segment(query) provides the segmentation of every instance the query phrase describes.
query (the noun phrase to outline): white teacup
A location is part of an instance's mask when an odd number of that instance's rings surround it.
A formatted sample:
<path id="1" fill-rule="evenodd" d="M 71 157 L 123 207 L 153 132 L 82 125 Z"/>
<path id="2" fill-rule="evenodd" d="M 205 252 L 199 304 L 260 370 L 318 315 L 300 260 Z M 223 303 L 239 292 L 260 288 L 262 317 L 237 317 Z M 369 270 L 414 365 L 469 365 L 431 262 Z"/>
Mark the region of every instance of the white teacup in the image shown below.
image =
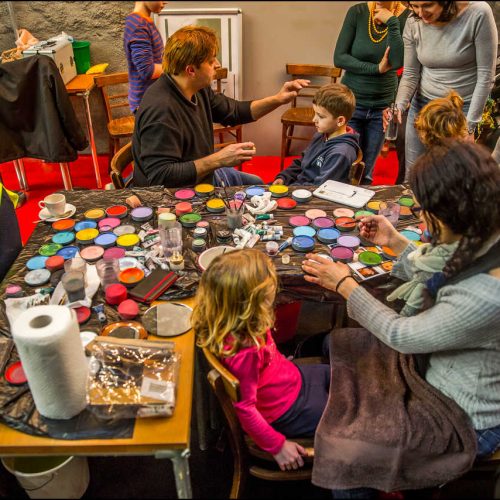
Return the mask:
<path id="1" fill-rule="evenodd" d="M 39 206 L 42 208 L 46 208 L 50 214 L 50 215 L 55 217 L 60 216 L 65 213 L 66 204 L 66 200 L 65 195 L 57 193 L 46 196 L 43 200 L 39 201 Z"/>

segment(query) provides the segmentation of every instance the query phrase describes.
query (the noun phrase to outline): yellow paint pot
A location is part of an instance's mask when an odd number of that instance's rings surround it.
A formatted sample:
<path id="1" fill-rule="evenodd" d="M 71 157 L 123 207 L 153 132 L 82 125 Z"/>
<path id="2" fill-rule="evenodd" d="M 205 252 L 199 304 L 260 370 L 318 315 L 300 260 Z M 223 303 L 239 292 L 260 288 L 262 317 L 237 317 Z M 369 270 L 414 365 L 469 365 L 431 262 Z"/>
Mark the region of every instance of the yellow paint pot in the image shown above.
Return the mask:
<path id="1" fill-rule="evenodd" d="M 99 235 L 99 231 L 97 229 L 91 228 L 87 228 L 89 229 L 84 229 L 77 232 L 76 235 L 76 239 L 78 243 L 83 244 L 89 244 L 93 243 L 95 238 Z"/>
<path id="2" fill-rule="evenodd" d="M 126 234 L 119 236 L 116 241 L 116 245 L 124 249 L 129 250 L 133 249 L 133 247 L 139 244 L 140 240 L 139 236 L 135 234 Z"/>
<path id="3" fill-rule="evenodd" d="M 222 212 L 224 211 L 225 207 L 223 200 L 222 200 L 218 198 L 212 198 L 206 202 L 207 211 L 215 213 Z"/>
<path id="4" fill-rule="evenodd" d="M 93 209 L 88 210 L 84 213 L 84 217 L 89 220 L 92 220 L 97 221 L 103 219 L 105 216 L 105 211 L 99 208 L 95 208 Z"/>
<path id="5" fill-rule="evenodd" d="M 196 194 L 201 197 L 206 197 L 212 195 L 214 191 L 214 186 L 210 184 L 199 184 L 194 187 L 194 189 Z"/>
<path id="6" fill-rule="evenodd" d="M 282 185 L 272 185 L 269 187 L 269 191 L 273 194 L 271 195 L 279 197 L 281 196 L 285 196 L 287 195 L 289 190 L 288 186 Z"/>
<path id="7" fill-rule="evenodd" d="M 372 212 L 377 213 L 380 209 L 380 201 L 371 201 L 366 204 L 366 208 Z"/>

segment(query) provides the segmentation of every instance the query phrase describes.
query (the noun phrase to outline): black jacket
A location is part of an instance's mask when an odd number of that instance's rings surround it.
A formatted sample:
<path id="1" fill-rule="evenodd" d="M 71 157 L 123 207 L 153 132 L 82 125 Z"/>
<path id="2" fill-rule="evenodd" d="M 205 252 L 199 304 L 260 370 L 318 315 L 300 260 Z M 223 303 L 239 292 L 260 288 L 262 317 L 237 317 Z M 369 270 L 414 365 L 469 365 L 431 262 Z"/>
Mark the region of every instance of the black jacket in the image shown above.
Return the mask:
<path id="1" fill-rule="evenodd" d="M 78 151 L 83 150 L 88 146 L 88 142 L 74 111 L 62 79 L 55 63 L 50 57 L 43 55 L 37 55 L 22 59 L 0 65 L 0 163 L 26 157 L 41 159 L 50 162 L 68 162 L 76 160 Z"/>

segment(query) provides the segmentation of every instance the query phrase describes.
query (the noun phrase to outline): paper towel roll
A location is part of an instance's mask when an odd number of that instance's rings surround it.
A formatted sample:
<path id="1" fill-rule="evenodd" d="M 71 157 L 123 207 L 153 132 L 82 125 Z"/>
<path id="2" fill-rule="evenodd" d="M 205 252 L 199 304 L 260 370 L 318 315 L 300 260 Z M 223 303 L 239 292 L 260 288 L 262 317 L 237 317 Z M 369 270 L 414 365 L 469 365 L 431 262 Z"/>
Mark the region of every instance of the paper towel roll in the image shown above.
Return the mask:
<path id="1" fill-rule="evenodd" d="M 17 318 L 12 327 L 12 333 L 36 407 L 42 416 L 57 419 L 70 419 L 86 407 L 86 383 L 88 367 L 83 347 L 80 339 L 78 323 L 74 311 L 64 306 L 50 305 L 34 306 L 25 311 Z"/>

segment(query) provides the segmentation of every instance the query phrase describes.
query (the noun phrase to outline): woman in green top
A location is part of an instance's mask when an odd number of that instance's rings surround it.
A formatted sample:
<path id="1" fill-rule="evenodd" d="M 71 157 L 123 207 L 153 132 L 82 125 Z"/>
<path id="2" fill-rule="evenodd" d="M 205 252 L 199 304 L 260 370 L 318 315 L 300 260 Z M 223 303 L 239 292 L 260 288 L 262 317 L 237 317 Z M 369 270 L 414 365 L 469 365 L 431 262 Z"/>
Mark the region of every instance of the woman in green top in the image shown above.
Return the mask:
<path id="1" fill-rule="evenodd" d="M 360 143 L 365 164 L 365 172 L 362 184 L 371 184 L 373 168 L 384 141 L 384 133 L 382 121 L 382 111 L 394 101 L 398 82 L 396 70 L 402 66 L 404 50 L 402 34 L 409 11 L 399 2 L 367 2 L 352 6 L 348 11 L 335 48 L 334 57 L 334 65 L 345 70 L 342 82 L 352 90 L 356 98 L 356 108 L 353 116 L 348 124 L 360 134 Z"/>

